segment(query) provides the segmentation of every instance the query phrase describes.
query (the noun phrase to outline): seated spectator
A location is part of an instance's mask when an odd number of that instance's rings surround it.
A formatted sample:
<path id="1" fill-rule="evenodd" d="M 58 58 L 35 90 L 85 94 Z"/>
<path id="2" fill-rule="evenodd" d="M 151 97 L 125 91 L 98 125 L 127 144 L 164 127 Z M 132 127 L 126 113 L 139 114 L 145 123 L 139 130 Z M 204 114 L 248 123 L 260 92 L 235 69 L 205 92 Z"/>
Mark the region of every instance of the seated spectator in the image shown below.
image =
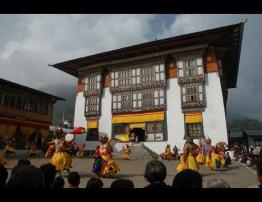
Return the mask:
<path id="1" fill-rule="evenodd" d="M 201 175 L 197 172 L 190 169 L 186 169 L 178 173 L 175 177 L 173 181 L 172 186 L 174 188 L 202 188 L 202 184 L 203 180 Z"/>
<path id="2" fill-rule="evenodd" d="M 24 166 L 18 166 L 13 172 L 10 179 L 9 178 L 8 185 L 7 183 L 8 188 L 20 188 L 24 189 L 37 188 L 44 188 L 44 177 L 42 172 L 40 168 L 37 168 L 31 165 L 26 165 Z"/>
<path id="3" fill-rule="evenodd" d="M 260 185 L 257 186 L 260 188 L 262 188 L 262 158 L 261 158 L 257 160 L 256 165 L 257 178 L 260 184 Z"/>
<path id="4" fill-rule="evenodd" d="M 57 189 L 61 189 L 64 188 L 65 182 L 62 176 L 57 176 L 59 177 L 56 177 L 53 184 L 53 188 Z"/>
<path id="5" fill-rule="evenodd" d="M 103 182 L 100 178 L 96 177 L 92 177 L 91 180 L 90 178 L 86 185 L 86 188 L 103 188 Z"/>
<path id="6" fill-rule="evenodd" d="M 70 172 L 68 176 L 69 189 L 70 188 L 79 188 L 80 181 L 80 177 L 79 173 L 75 172 Z"/>
<path id="7" fill-rule="evenodd" d="M 118 179 L 114 181 L 113 181 L 110 187 L 111 188 L 134 188 L 134 185 L 132 181 L 127 179 Z"/>
<path id="8" fill-rule="evenodd" d="M 6 168 L 2 165 L 0 165 L 0 188 L 6 188 L 6 181 L 8 177 L 8 172 Z"/>
<path id="9" fill-rule="evenodd" d="M 166 185 L 164 182 L 164 181 L 166 177 L 166 168 L 164 164 L 160 161 L 156 160 L 153 160 L 148 163 L 147 163 L 145 171 L 144 177 L 150 184 L 145 187 L 146 188 L 170 188 L 170 186 Z"/>
<path id="10" fill-rule="evenodd" d="M 45 188 L 52 188 L 53 186 L 54 181 L 55 179 L 56 171 L 56 167 L 50 163 L 49 163 L 42 165 L 40 168 L 44 175 L 45 184 Z"/>
<path id="11" fill-rule="evenodd" d="M 225 181 L 221 179 L 210 179 L 207 184 L 207 188 L 231 188 L 229 184 Z"/>

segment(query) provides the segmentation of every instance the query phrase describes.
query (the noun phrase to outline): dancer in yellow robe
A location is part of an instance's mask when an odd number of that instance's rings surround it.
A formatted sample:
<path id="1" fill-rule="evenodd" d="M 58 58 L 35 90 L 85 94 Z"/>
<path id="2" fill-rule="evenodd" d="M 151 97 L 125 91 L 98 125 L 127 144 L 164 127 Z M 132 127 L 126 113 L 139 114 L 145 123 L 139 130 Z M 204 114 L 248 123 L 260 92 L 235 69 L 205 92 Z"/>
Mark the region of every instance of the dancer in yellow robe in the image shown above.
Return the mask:
<path id="1" fill-rule="evenodd" d="M 123 146 L 123 151 L 122 158 L 126 160 L 130 160 L 131 150 L 132 149 L 130 149 L 128 144 L 127 144 Z"/>
<path id="2" fill-rule="evenodd" d="M 164 154 L 163 152 L 161 156 L 163 160 L 172 160 L 174 157 L 174 155 L 171 151 L 170 145 L 167 145 L 165 149 L 165 150 Z"/>
<path id="3" fill-rule="evenodd" d="M 195 171 L 198 172 L 200 171 L 199 165 L 196 159 L 197 150 L 198 146 L 193 142 L 193 138 L 191 137 L 190 136 L 184 146 L 183 153 L 181 156 L 180 162 L 177 168 L 178 173 L 179 172 L 185 169 L 190 169 Z"/>

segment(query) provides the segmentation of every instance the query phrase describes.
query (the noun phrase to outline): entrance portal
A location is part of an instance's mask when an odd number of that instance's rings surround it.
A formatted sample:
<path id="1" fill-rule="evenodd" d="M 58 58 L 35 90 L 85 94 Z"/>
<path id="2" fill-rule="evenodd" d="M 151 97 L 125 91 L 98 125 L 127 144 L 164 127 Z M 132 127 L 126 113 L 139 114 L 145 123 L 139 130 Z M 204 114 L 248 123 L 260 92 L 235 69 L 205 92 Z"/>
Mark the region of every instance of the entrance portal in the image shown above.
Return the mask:
<path id="1" fill-rule="evenodd" d="M 145 141 L 146 140 L 145 135 L 145 130 L 141 128 L 134 128 L 130 130 L 131 135 L 133 132 L 136 138 L 137 137 L 138 138 L 138 142 Z"/>

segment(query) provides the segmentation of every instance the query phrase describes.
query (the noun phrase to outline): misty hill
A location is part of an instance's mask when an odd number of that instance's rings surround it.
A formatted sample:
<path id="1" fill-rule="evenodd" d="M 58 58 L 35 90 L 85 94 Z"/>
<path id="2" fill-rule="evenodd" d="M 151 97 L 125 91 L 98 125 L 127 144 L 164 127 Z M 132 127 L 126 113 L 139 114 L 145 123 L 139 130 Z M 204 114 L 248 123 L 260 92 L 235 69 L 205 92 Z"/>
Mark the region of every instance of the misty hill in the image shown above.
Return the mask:
<path id="1" fill-rule="evenodd" d="M 66 99 L 66 101 L 57 101 L 55 105 L 54 104 L 53 117 L 53 124 L 56 125 L 62 123 L 63 117 L 63 113 L 65 119 L 72 120 L 73 122 L 74 115 L 74 111 L 76 95 L 77 94 L 75 85 L 71 85 L 67 84 L 69 85 L 59 85 L 42 87 L 40 90 L 62 98 Z"/>

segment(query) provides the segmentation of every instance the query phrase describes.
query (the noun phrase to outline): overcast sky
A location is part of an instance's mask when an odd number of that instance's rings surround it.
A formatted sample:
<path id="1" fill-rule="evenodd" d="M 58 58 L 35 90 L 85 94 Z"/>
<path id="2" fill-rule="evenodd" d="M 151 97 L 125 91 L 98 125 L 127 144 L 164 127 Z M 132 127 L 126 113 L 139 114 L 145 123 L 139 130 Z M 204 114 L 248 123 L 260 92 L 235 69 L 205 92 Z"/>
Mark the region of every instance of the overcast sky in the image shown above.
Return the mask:
<path id="1" fill-rule="evenodd" d="M 48 66 L 48 64 L 52 64 L 105 51 L 150 41 L 157 39 L 179 35 L 232 24 L 237 23 L 247 18 L 249 19 L 245 25 L 242 46 L 237 88 L 229 91 L 228 108 L 228 112 L 238 114 L 242 114 L 248 117 L 262 120 L 262 91 L 260 90 L 262 73 L 261 59 L 262 53 L 262 15 L 7 15 L 1 14 L 0 19 L 0 77 L 8 80 L 38 89 L 47 86 L 61 84 L 69 84 L 76 85 L 76 80 L 74 77 Z"/>

